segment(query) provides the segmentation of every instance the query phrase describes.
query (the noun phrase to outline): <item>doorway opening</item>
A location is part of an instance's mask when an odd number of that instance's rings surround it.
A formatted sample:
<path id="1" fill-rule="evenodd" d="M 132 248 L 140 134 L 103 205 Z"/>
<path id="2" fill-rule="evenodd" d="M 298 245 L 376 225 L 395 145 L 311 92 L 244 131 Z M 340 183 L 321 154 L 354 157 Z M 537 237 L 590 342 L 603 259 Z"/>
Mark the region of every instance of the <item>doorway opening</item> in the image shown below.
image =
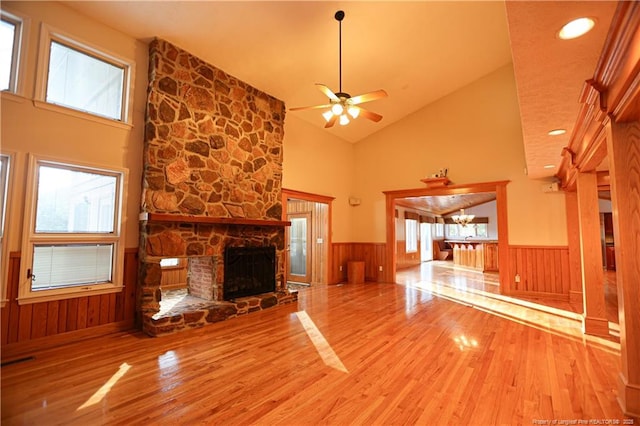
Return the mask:
<path id="1" fill-rule="evenodd" d="M 291 222 L 291 226 L 287 227 L 285 234 L 285 272 L 288 286 L 292 288 L 302 288 L 318 284 L 327 284 L 329 280 L 329 269 L 331 254 L 331 204 L 334 198 L 320 195 L 291 190 L 283 189 L 283 219 Z"/>
<path id="2" fill-rule="evenodd" d="M 413 200 L 423 197 L 449 196 L 470 194 L 493 193 L 495 198 L 496 207 L 497 243 L 495 248 L 497 256 L 497 262 L 500 280 L 500 292 L 509 292 L 508 232 L 507 219 L 506 186 L 510 181 L 499 181 L 482 183 L 454 185 L 440 184 L 436 186 L 429 186 L 429 181 L 426 188 L 421 188 L 390 191 L 385 191 L 386 205 L 387 252 L 385 258 L 385 281 L 396 282 L 396 270 L 399 258 L 398 254 L 397 229 L 397 206 L 402 205 L 404 200 Z M 432 235 L 432 240 L 440 237 Z M 423 256 L 420 252 L 420 261 Z M 435 243 L 431 246 L 435 248 Z M 444 240 L 444 231 L 442 236 Z"/>

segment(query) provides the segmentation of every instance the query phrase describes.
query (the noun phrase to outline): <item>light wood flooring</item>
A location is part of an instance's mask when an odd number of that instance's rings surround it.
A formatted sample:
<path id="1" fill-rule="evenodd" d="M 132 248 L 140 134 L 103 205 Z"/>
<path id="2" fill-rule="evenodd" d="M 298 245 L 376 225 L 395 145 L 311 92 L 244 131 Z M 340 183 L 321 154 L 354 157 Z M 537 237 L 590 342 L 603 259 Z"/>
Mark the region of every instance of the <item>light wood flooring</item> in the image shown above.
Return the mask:
<path id="1" fill-rule="evenodd" d="M 582 336 L 577 312 L 527 301 L 513 301 L 498 295 L 494 277 L 470 276 L 468 272 L 432 266 L 429 272 L 419 269 L 398 274 L 400 284 L 347 284 L 335 286 L 314 286 L 299 291 L 299 301 L 172 336 L 150 338 L 138 333 L 121 333 L 34 353 L 34 359 L 4 366 L 1 370 L 2 424 L 66 425 L 121 424 L 214 424 L 218 425 L 413 424 L 530 425 L 540 421 L 622 421 L 623 415 L 617 403 L 615 379 L 619 361 L 619 344 L 613 339 Z"/>

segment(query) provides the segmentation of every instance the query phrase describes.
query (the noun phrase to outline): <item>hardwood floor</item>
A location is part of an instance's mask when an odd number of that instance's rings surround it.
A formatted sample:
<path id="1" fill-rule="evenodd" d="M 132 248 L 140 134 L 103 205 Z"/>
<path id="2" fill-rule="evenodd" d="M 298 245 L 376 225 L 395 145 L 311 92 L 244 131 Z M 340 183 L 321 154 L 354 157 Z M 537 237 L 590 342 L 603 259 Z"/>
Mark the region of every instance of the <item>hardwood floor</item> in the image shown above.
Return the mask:
<path id="1" fill-rule="evenodd" d="M 549 420 L 623 421 L 623 415 L 617 403 L 615 378 L 619 362 L 618 342 L 582 335 L 575 313 L 534 304 L 517 303 L 490 292 L 493 283 L 462 284 L 470 278 L 447 270 L 432 272 L 431 279 L 410 279 L 402 284 L 348 284 L 336 286 L 316 286 L 300 290 L 298 303 L 281 306 L 187 332 L 153 339 L 138 333 L 120 333 L 32 354 L 34 359 L 2 366 L 2 424 L 194 424 L 454 424 L 529 424 Z"/>

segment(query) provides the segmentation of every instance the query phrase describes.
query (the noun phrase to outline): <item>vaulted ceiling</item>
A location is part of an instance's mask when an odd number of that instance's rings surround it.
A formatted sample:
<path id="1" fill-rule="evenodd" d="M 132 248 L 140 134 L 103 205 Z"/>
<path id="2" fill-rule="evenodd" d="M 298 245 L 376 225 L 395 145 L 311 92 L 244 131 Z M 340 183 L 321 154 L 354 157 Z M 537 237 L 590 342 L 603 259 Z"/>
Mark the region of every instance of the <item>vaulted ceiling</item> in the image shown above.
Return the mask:
<path id="1" fill-rule="evenodd" d="M 513 63 L 519 100 L 528 173 L 531 178 L 551 177 L 556 172 L 562 148 L 568 144 L 579 107 L 579 98 L 584 82 L 592 77 L 617 1 L 417 1 L 411 2 L 357 1 L 345 2 L 317 1 L 69 1 L 64 3 L 82 13 L 143 41 L 159 37 L 178 45 L 228 73 L 284 101 L 287 107 L 325 104 L 326 98 L 313 84 L 324 83 L 334 91 L 339 91 L 338 42 L 338 24 L 333 15 L 341 8 L 346 14 L 342 30 L 342 89 L 353 96 L 383 88 L 390 97 L 362 105 L 385 116 L 379 124 L 359 118 L 347 126 L 337 126 L 327 131 L 347 141 L 356 142 L 446 95 L 509 63 Z M 581 16 L 596 18 L 596 28 L 581 39 L 562 41 L 557 36 L 558 31 L 567 21 Z M 320 128 L 326 123 L 317 110 L 290 113 Z M 558 128 L 567 129 L 564 135 L 551 137 L 546 132 Z"/>

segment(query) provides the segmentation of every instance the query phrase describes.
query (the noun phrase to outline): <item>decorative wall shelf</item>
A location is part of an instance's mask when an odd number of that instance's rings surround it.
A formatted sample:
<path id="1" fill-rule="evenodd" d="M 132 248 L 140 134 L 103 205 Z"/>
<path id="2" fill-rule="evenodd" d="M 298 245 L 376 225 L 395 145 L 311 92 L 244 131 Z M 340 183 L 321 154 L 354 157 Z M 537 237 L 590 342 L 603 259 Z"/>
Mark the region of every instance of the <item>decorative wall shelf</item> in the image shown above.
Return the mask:
<path id="1" fill-rule="evenodd" d="M 446 177 L 440 177 L 438 178 L 429 178 L 421 179 L 421 182 L 425 183 L 427 186 L 427 188 L 443 187 L 449 184 L 450 180 Z"/>
<path id="2" fill-rule="evenodd" d="M 141 221 L 158 222 L 188 223 L 203 224 L 215 224 L 238 225 L 260 226 L 269 227 L 284 227 L 292 225 L 290 221 L 265 220 L 257 219 L 235 218 L 226 218 L 199 216 L 153 213 L 141 213 L 139 218 Z"/>

